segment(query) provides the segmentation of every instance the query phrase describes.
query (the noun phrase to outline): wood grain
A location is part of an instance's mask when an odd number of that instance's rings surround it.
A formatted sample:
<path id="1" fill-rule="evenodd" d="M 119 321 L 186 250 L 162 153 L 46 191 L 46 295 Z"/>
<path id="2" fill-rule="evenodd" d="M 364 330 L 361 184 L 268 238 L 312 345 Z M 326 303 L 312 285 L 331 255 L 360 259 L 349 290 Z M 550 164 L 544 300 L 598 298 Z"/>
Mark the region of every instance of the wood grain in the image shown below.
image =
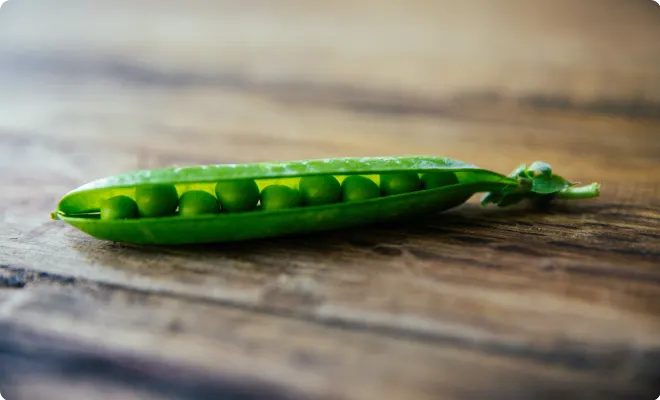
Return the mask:
<path id="1" fill-rule="evenodd" d="M 308 395 L 317 398 L 424 398 L 481 396 L 494 391 L 503 397 L 525 398 L 552 392 L 570 395 L 576 391 L 588 398 L 604 394 L 643 395 L 653 384 L 629 364 L 642 364 L 651 368 L 658 364 L 654 354 L 607 350 L 596 356 L 584 357 L 578 349 L 565 348 L 563 352 L 555 352 L 547 360 L 506 357 L 463 348 L 451 342 L 429 344 L 356 329 L 348 324 L 320 325 L 314 322 L 218 306 L 212 302 L 133 290 L 82 280 L 73 280 L 56 275 L 22 273 L 31 287 L 30 291 L 4 292 L 4 299 L 3 320 L 11 322 L 3 339 L 4 357 L 17 359 L 28 366 L 12 370 L 3 377 L 17 395 L 37 390 L 26 381 L 41 373 L 47 378 L 55 374 L 51 369 L 64 368 L 64 375 L 57 383 L 71 382 L 110 384 L 115 390 L 140 389 L 155 395 L 162 393 L 177 398 L 211 398 L 222 393 L 242 390 L 257 398 L 303 398 Z M 557 357 L 571 361 L 571 367 L 554 366 L 551 359 Z M 93 396 L 96 392 L 77 383 L 79 393 Z M 462 385 L 465 375 L 471 375 L 470 386 Z M 36 328 L 49 334 L 36 335 L 30 330 Z M 287 390 L 279 389 L 273 381 L 286 384 Z M 69 341 L 59 339 L 55 334 L 67 336 Z M 98 370 L 85 369 L 89 364 Z M 606 379 L 606 384 L 596 383 Z"/>
<path id="2" fill-rule="evenodd" d="M 174 1 L 56 2 L 10 0 L 0 11 L 0 258 L 0 390 L 5 398 L 218 398 L 411 399 L 550 398 L 655 398 L 660 388 L 660 178 L 660 50 L 653 39 L 658 36 L 660 8 L 650 1 L 531 2 L 518 0 L 346 2 Z M 129 170 L 193 164 L 396 154 L 431 154 L 458 158 L 505 174 L 520 163 L 543 159 L 569 180 L 603 183 L 600 199 L 559 203 L 549 210 L 480 208 L 476 198 L 457 209 L 407 224 L 382 224 L 343 231 L 230 244 L 158 248 L 99 242 L 48 218 L 62 194 L 88 181 Z"/>

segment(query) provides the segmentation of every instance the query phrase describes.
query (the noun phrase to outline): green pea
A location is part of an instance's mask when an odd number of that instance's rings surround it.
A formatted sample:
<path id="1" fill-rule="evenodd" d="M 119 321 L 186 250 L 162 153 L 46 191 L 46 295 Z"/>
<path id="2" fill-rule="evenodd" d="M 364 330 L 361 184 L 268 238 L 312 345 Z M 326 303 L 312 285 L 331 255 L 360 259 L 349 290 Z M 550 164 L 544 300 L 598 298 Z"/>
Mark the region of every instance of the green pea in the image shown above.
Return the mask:
<path id="1" fill-rule="evenodd" d="M 381 175 L 381 190 L 383 195 L 394 195 L 412 192 L 419 190 L 421 187 L 421 181 L 417 173 L 413 172 L 400 172 Z"/>
<path id="2" fill-rule="evenodd" d="M 303 204 L 308 205 L 320 205 L 334 203 L 338 202 L 341 197 L 341 186 L 336 178 L 331 175 L 326 175 L 322 176 L 311 176 L 301 178 L 299 185 L 302 198 Z"/>
<path id="3" fill-rule="evenodd" d="M 298 207 L 302 205 L 302 200 L 300 194 L 296 189 L 283 185 L 270 185 L 263 190 L 261 194 L 261 202 L 263 210 L 274 210 Z"/>
<path id="4" fill-rule="evenodd" d="M 342 183 L 342 199 L 344 202 L 357 201 L 380 197 L 380 190 L 377 184 L 372 180 L 363 176 L 354 175 L 346 178 Z"/>
<path id="5" fill-rule="evenodd" d="M 218 200 L 223 210 L 230 212 L 237 212 L 248 211 L 256 208 L 259 200 L 259 188 L 254 180 L 242 179 L 243 180 L 223 181 L 218 182 L 215 189 Z"/>
<path id="6" fill-rule="evenodd" d="M 422 175 L 421 179 L 423 184 L 424 189 L 431 189 L 451 185 L 457 184 L 459 183 L 458 179 L 454 173 L 441 171 L 442 172 L 430 172 Z"/>
<path id="7" fill-rule="evenodd" d="M 115 220 L 122 219 L 137 218 L 139 214 L 137 204 L 132 198 L 125 196 L 115 196 L 107 199 L 102 202 L 100 210 L 100 215 L 102 220 Z"/>
<path id="8" fill-rule="evenodd" d="M 136 200 L 140 216 L 145 217 L 157 217 L 171 215 L 175 213 L 178 206 L 178 194 L 175 185 L 149 185 L 138 187 L 136 191 Z"/>
<path id="9" fill-rule="evenodd" d="M 214 196 L 207 192 L 200 190 L 194 190 L 186 192 L 182 195 L 179 201 L 179 214 L 182 216 L 189 216 L 218 213 L 220 210 L 217 200 Z"/>

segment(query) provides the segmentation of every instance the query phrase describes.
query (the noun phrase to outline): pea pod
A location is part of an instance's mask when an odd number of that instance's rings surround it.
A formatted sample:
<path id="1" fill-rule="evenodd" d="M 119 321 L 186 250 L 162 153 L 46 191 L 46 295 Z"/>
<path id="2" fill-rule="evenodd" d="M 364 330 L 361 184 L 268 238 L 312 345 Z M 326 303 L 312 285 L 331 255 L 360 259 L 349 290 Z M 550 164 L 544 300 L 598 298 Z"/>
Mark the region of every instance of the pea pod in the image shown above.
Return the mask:
<path id="1" fill-rule="evenodd" d="M 417 217 L 450 209 L 461 205 L 476 193 L 485 193 L 481 203 L 508 206 L 525 199 L 544 204 L 554 198 L 579 199 L 599 196 L 599 184 L 580 187 L 552 173 L 549 165 L 537 161 L 529 167 L 522 165 L 507 176 L 460 161 L 442 157 L 422 156 L 396 157 L 346 158 L 199 166 L 139 171 L 109 177 L 86 184 L 66 194 L 51 215 L 53 219 L 60 220 L 98 239 L 139 244 L 166 245 L 236 241 L 352 227 L 371 223 Z M 112 210 L 113 205 L 132 206 L 131 199 L 153 187 L 170 187 L 163 199 L 165 212 L 143 215 L 130 210 Z M 359 187 L 369 188 L 365 195 L 343 194 L 343 189 L 355 187 L 354 178 L 349 185 L 342 185 L 345 178 L 360 175 Z M 214 212 L 182 212 L 180 208 L 196 210 L 195 198 L 205 201 L 200 207 Z M 191 191 L 173 212 L 173 191 L 179 198 Z M 243 197 L 233 191 L 243 187 L 250 191 Z M 149 199 L 150 205 L 158 210 L 158 196 Z M 122 218 L 101 218 L 101 210 L 106 215 L 118 215 Z M 429 185 L 428 176 L 443 176 Z M 308 201 L 300 201 L 296 193 L 301 193 L 301 179 L 303 196 Z M 311 196 L 316 196 L 320 201 L 310 201 Z M 255 197 L 254 184 L 260 193 Z M 381 195 L 377 187 L 385 188 Z M 119 203 L 108 199 L 123 199 Z"/>

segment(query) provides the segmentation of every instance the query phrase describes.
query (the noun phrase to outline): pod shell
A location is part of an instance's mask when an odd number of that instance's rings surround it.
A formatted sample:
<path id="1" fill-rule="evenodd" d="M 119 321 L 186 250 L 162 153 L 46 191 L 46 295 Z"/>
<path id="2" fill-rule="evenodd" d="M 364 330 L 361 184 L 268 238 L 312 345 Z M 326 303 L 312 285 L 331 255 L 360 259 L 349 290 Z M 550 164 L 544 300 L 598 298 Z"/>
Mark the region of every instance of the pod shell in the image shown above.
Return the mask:
<path id="1" fill-rule="evenodd" d="M 439 157 L 417 156 L 409 157 L 348 158 L 248 164 L 229 164 L 141 171 L 101 179 L 82 186 L 64 196 L 53 216 L 98 239 L 138 244 L 167 245 L 237 241 L 352 227 L 371 223 L 413 218 L 426 214 L 439 212 L 461 205 L 475 193 L 499 190 L 518 183 L 510 178 L 460 161 Z M 254 210 L 243 212 L 185 217 L 179 216 L 113 221 L 101 221 L 94 215 L 103 199 L 112 196 L 133 193 L 137 186 L 163 183 L 175 184 L 180 194 L 188 190 L 193 190 L 207 182 L 211 191 L 216 181 L 232 179 L 263 179 L 275 182 L 292 178 L 322 174 L 339 176 L 354 175 L 374 175 L 391 172 L 414 171 L 421 173 L 435 170 L 456 171 L 459 184 L 427 190 L 357 201 L 270 211 Z"/>

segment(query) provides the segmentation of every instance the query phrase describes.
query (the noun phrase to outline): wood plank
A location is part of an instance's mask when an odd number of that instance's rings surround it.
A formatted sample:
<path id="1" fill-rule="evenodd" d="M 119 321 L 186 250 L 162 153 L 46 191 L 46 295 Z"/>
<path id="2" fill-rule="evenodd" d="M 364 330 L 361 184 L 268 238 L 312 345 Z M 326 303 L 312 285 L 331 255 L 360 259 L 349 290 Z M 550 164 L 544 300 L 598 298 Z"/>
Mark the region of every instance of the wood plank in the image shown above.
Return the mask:
<path id="1" fill-rule="evenodd" d="M 397 329 L 409 326 L 433 336 L 475 335 L 483 339 L 551 348 L 557 335 L 583 343 L 613 344 L 624 340 L 652 346 L 658 345 L 657 302 L 660 279 L 655 268 L 660 257 L 657 246 L 658 229 L 642 223 L 613 234 L 609 226 L 623 222 L 615 217 L 611 225 L 606 222 L 608 215 L 622 212 L 607 205 L 596 211 L 577 209 L 573 215 L 579 214 L 580 224 L 563 215 L 532 217 L 524 214 L 507 218 L 492 216 L 481 218 L 473 209 L 429 220 L 421 226 L 358 230 L 323 235 L 183 249 L 136 248 L 93 241 L 65 227 L 49 223 L 8 244 L 1 250 L 0 259 L 11 260 L 11 266 L 31 268 L 156 291 L 172 292 L 252 307 L 293 311 L 321 320 L 343 319 Z M 646 210 L 629 207 L 622 211 L 648 221 Z M 630 330 L 612 329 L 625 321 Z M 632 264 L 622 269 L 621 262 Z"/>
<path id="2" fill-rule="evenodd" d="M 58 389 L 60 398 L 79 394 L 95 400 L 107 388 L 124 395 L 145 398 L 210 398 L 233 392 L 245 393 L 246 398 L 330 398 L 347 399 L 370 398 L 396 399 L 405 398 L 463 398 L 487 394 L 510 398 L 528 398 L 553 392 L 573 398 L 646 395 L 656 387 L 648 370 L 657 363 L 657 354 L 610 350 L 582 360 L 579 349 L 566 348 L 555 356 L 571 359 L 570 366 L 552 366 L 552 360 L 517 360 L 515 355 L 495 355 L 464 349 L 455 343 L 427 345 L 413 340 L 396 340 L 343 326 L 324 326 L 304 321 L 254 313 L 209 302 L 132 290 L 82 280 L 28 271 L 21 277 L 29 284 L 23 289 L 0 292 L 3 304 L 0 319 L 4 334 L 0 342 L 2 365 L 14 365 L 3 369 L 2 379 L 3 393 L 9 398 L 22 398 Z"/>
<path id="3" fill-rule="evenodd" d="M 660 122 L 652 120 L 629 120 L 604 116 L 536 111 L 513 105 L 489 106 L 451 101 L 447 112 L 423 116 L 355 112 L 321 104 L 290 104 L 286 100 L 262 98 L 262 94 L 218 93 L 214 96 L 191 88 L 170 91 L 154 89 L 154 94 L 130 91 L 120 88 L 105 90 L 98 79 L 87 84 L 54 82 L 54 88 L 35 91 L 31 82 L 18 85 L 25 97 L 0 99 L 6 117 L 0 135 L 8 151 L 22 150 L 37 163 L 46 161 L 36 151 L 57 153 L 58 163 L 94 162 L 93 157 L 108 157 L 109 161 L 98 159 L 99 169 L 84 171 L 68 166 L 67 173 L 77 173 L 75 184 L 107 175 L 137 168 L 154 168 L 172 165 L 270 160 L 276 150 L 278 159 L 286 159 L 403 154 L 430 154 L 462 159 L 496 171 L 508 172 L 519 163 L 540 159 L 562 167 L 561 172 L 575 180 L 599 179 L 606 183 L 616 182 L 647 183 L 658 173 L 657 155 L 660 150 L 660 139 L 654 134 Z M 67 92 L 81 93 L 81 100 L 69 102 L 59 100 Z M 623 147 L 635 156 L 612 159 Z M 154 98 L 173 98 L 177 101 L 164 100 L 155 105 L 150 105 Z M 98 155 L 98 149 L 108 147 L 113 151 Z M 182 137 L 189 143 L 205 145 L 181 146 Z M 225 110 L 219 110 L 218 102 L 231 105 Z M 351 94 L 339 95 L 338 102 L 347 100 Z M 194 91 L 180 99 L 181 92 Z M 35 121 L 33 115 L 43 116 Z M 640 168 L 648 173 L 639 174 Z"/>
<path id="4" fill-rule="evenodd" d="M 600 203 L 567 208 L 548 214 L 530 214 L 517 210 L 509 212 L 485 211 L 472 207 L 411 226 L 359 229 L 343 237 L 344 232 L 250 243 L 177 249 L 139 248 L 97 242 L 49 221 L 15 241 L 9 237 L 1 255 L 15 265 L 159 291 L 168 291 L 248 306 L 292 310 L 321 319 L 348 319 L 396 329 L 409 324 L 432 335 L 459 336 L 463 330 L 480 335 L 509 342 L 528 341 L 533 345 L 547 345 L 545 341 L 561 333 L 580 341 L 606 341 L 633 340 L 651 345 L 657 344 L 657 322 L 647 318 L 657 314 L 657 288 L 660 280 L 654 268 L 659 258 L 657 243 L 657 212 L 644 206 Z M 629 331 L 610 330 L 623 321 L 636 328 Z M 505 322 L 500 319 L 515 312 L 517 317 Z M 69 248 L 63 247 L 61 238 L 67 238 Z M 569 311 L 547 317 L 556 310 Z M 634 262 L 622 269 L 620 262 Z M 83 267 L 91 262 L 94 268 Z M 118 255 L 123 266 L 117 264 Z"/>

